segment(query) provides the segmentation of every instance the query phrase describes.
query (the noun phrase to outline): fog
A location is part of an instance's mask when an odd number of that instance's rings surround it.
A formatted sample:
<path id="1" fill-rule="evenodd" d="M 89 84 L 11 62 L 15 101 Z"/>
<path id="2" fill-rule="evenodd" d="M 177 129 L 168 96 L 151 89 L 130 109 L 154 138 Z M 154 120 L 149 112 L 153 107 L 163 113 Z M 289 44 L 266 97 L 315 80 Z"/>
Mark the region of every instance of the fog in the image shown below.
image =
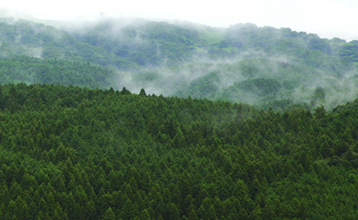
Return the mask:
<path id="1" fill-rule="evenodd" d="M 263 52 L 249 52 L 247 51 L 231 59 L 218 59 L 214 61 L 209 59 L 202 58 L 202 62 L 192 63 L 187 63 L 175 68 L 165 67 L 154 70 L 143 70 L 139 72 L 128 71 L 128 72 L 117 70 L 114 88 L 120 90 L 123 86 L 135 93 L 139 93 L 140 89 L 144 88 L 147 94 L 154 94 L 158 95 L 186 97 L 190 96 L 194 98 L 207 98 L 215 100 L 220 100 L 222 99 L 234 102 L 248 103 L 259 107 L 270 101 L 290 99 L 293 105 L 295 103 L 301 104 L 312 110 L 321 105 L 325 106 L 326 110 L 330 110 L 336 106 L 355 100 L 358 96 L 358 69 L 352 66 L 345 70 L 341 75 L 334 72 L 328 72 L 324 69 L 318 68 L 308 72 L 305 66 L 301 63 L 297 63 L 294 57 L 283 54 L 273 56 L 268 55 Z M 297 83 L 292 89 L 285 89 L 281 86 L 275 93 L 269 94 L 262 94 L 239 89 L 237 85 L 257 79 L 272 79 L 282 84 L 286 82 Z M 210 88 L 211 92 L 195 92 L 195 87 L 199 84 L 205 85 L 201 89 Z M 245 66 L 254 67 L 252 76 L 246 72 Z M 323 98 L 317 97 L 316 92 L 318 88 L 322 88 L 323 92 Z M 263 88 L 253 86 L 252 91 L 259 91 Z"/>
<path id="2" fill-rule="evenodd" d="M 202 46 L 190 51 L 185 51 L 186 57 L 173 65 L 169 57 L 172 50 L 164 51 L 161 40 L 172 40 L 165 31 L 160 34 L 159 38 L 148 38 L 145 28 L 150 21 L 140 18 L 135 19 L 125 18 L 115 19 L 108 17 L 103 13 L 94 21 L 87 21 L 79 20 L 75 22 L 40 20 L 28 14 L 11 13 L 7 10 L 1 10 L 0 15 L 15 16 L 15 19 L 6 19 L 6 22 L 13 23 L 20 22 L 19 17 L 57 27 L 58 29 L 47 26 L 40 26 L 30 23 L 31 28 L 36 34 L 47 30 L 47 36 L 58 43 L 68 41 L 87 39 L 88 33 L 102 38 L 98 43 L 103 45 L 86 46 L 88 50 L 93 49 L 97 46 L 107 49 L 108 54 L 102 53 L 98 56 L 104 56 L 121 52 L 121 46 L 125 46 L 129 52 L 136 50 L 140 51 L 154 45 L 151 53 L 158 63 L 152 63 L 146 60 L 135 69 L 119 69 L 120 65 L 110 63 L 107 67 L 113 69 L 114 75 L 110 80 L 114 88 L 120 90 L 125 87 L 134 93 L 138 93 L 142 87 L 149 94 L 186 97 L 191 96 L 195 98 L 209 98 L 215 100 L 225 100 L 260 105 L 277 100 L 289 99 L 296 103 L 310 104 L 312 108 L 321 104 L 326 105 L 328 109 L 352 100 L 358 95 L 357 86 L 357 69 L 352 66 L 339 72 L 331 71 L 329 66 L 333 64 L 335 68 L 345 67 L 336 60 L 328 61 L 325 56 L 314 57 L 317 51 L 303 60 L 284 52 L 257 49 L 254 44 L 251 48 L 239 49 L 231 56 L 214 56 L 209 47 Z M 241 24 L 233 25 L 227 29 L 211 27 L 196 23 L 174 20 L 170 20 L 169 23 L 178 25 L 188 31 L 194 36 L 196 32 L 204 33 L 209 32 L 211 36 L 203 36 L 213 45 L 220 44 L 222 39 L 230 40 L 238 37 L 243 46 L 252 44 L 250 36 L 244 34 L 251 29 L 258 29 L 258 26 L 251 24 Z M 255 83 L 260 79 L 274 79 L 282 86 L 277 91 L 269 94 L 260 94 L 265 90 L 254 84 L 247 91 L 249 83 Z M 47 48 L 42 47 L 43 43 L 41 39 L 36 39 L 36 43 L 31 46 L 24 45 L 21 49 L 23 54 L 34 57 L 43 58 Z M 293 42 L 308 49 L 309 41 L 318 37 L 314 34 L 308 35 L 304 33 L 291 32 L 298 36 L 305 35 L 306 37 Z M 272 27 L 265 27 L 260 30 L 266 31 L 273 40 L 281 39 L 283 31 L 278 31 Z M 300 84 L 288 90 L 283 89 L 283 84 L 296 82 Z M 65 47 L 57 52 L 56 59 L 65 59 Z M 324 98 L 315 98 L 317 88 L 323 88 Z M 14 38 L 15 44 L 21 44 L 23 36 L 20 32 Z M 271 43 L 262 38 L 262 45 Z M 171 34 L 171 26 L 165 26 Z M 67 37 L 67 31 L 73 38 Z M 1 57 L 7 56 L 2 52 Z M 307 60 L 312 63 L 307 65 Z M 344 39 L 339 43 L 345 43 Z M 313 68 L 316 62 L 317 66 Z"/>

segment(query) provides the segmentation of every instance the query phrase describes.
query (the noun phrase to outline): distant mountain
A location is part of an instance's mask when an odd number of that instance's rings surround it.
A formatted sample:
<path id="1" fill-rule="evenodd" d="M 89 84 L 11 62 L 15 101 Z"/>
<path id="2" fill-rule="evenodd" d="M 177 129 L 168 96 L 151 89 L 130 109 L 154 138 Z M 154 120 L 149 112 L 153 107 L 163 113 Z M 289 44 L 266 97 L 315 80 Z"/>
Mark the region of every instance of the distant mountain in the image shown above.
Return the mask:
<path id="1" fill-rule="evenodd" d="M 174 22 L 173 23 L 148 21 L 143 19 L 108 19 L 95 22 L 70 24 L 65 22 L 43 21 L 43 23 L 52 24 L 56 27 L 20 19 L 2 18 L 0 22 L 0 57 L 11 57 L 13 63 L 16 56 L 22 55 L 44 59 L 43 63 L 55 63 L 45 59 L 56 59 L 76 61 L 84 63 L 90 62 L 103 66 L 109 74 L 101 81 L 95 77 L 85 83 L 81 83 L 77 80 L 63 81 L 54 80 L 58 83 L 66 85 L 71 82 L 77 85 L 95 87 L 112 87 L 119 89 L 126 87 L 135 91 L 145 88 L 147 92 L 172 96 L 204 98 L 254 104 L 262 108 L 272 107 L 276 109 L 287 108 L 293 104 L 298 104 L 310 109 L 323 104 L 329 109 L 337 105 L 354 99 L 358 94 L 357 89 L 358 41 L 347 42 L 341 39 L 323 39 L 314 34 L 293 31 L 288 28 L 259 27 L 253 24 L 241 24 L 233 25 L 228 28 L 215 28 L 198 24 Z M 17 79 L 15 73 L 9 81 L 17 82 L 22 81 L 29 82 L 30 72 L 26 73 L 25 63 L 21 61 L 23 76 Z M 74 75 L 78 78 L 88 79 L 88 75 L 81 71 Z M 32 63 L 28 61 L 29 69 L 34 69 Z M 54 83 L 53 79 L 44 81 Z"/>
<path id="2" fill-rule="evenodd" d="M 330 40 L 320 38 L 316 35 L 303 32 L 295 32 L 288 28 L 277 29 L 270 27 L 258 27 L 253 24 L 239 24 L 224 28 L 212 28 L 207 26 L 184 23 L 171 24 L 164 22 L 155 22 L 142 19 L 130 20 L 112 19 L 102 20 L 96 23 L 76 23 L 72 26 L 64 22 L 45 22 L 63 28 L 59 29 L 48 25 L 36 23 L 22 19 L 6 18 L 0 18 L 0 24 L 1 30 L 0 35 L 2 56 L 8 53 L 47 58 L 70 59 L 82 61 L 88 61 L 103 65 L 113 65 L 120 69 L 132 69 L 140 66 L 177 65 L 184 61 L 196 61 L 200 59 L 210 59 L 233 58 L 246 52 L 261 52 L 267 55 L 289 55 L 299 59 L 309 58 L 311 51 L 318 51 L 329 56 L 342 58 L 346 62 L 358 62 L 358 41 L 347 42 L 337 38 Z M 258 56 L 254 53 L 250 56 Z"/>
<path id="3" fill-rule="evenodd" d="M 74 61 L 54 59 L 46 59 L 34 58 L 26 56 L 15 56 L 13 57 L 0 59 L 0 80 L 2 84 L 9 83 L 16 83 L 23 82 L 29 84 L 41 84 L 45 83 L 50 84 L 74 85 L 91 88 L 108 88 L 112 85 L 111 80 L 113 80 L 114 72 L 99 65 Z"/>
<path id="4" fill-rule="evenodd" d="M 126 61 L 119 58 L 114 55 L 109 53 L 102 48 L 91 45 L 77 40 L 67 32 L 47 25 L 36 23 L 21 19 L 3 18 L 0 21 L 0 27 L 1 29 L 0 34 L 1 48 L 0 56 L 5 57 L 13 55 L 24 55 L 41 58 L 50 58 L 74 60 L 85 62 L 91 62 L 106 66 L 115 66 L 116 62 L 126 63 Z M 137 65 L 127 62 L 129 66 L 134 68 Z"/>

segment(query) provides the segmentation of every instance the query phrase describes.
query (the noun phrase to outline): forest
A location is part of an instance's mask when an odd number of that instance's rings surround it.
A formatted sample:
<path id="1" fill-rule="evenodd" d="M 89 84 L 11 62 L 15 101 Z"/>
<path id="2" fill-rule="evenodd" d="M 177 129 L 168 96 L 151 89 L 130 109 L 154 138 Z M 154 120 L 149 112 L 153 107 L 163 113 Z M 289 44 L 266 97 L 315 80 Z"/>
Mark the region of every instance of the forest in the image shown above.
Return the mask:
<path id="1" fill-rule="evenodd" d="M 1 83 L 52 83 L 64 85 L 74 85 L 95 88 L 120 90 L 124 87 L 132 91 L 138 91 L 142 88 L 151 94 L 170 96 L 200 98 L 229 101 L 235 103 L 248 103 L 260 109 L 287 110 L 295 106 L 300 106 L 310 111 L 323 104 L 328 111 L 337 106 L 353 100 L 358 96 L 357 86 L 358 40 L 347 42 L 340 38 L 324 39 L 314 34 L 294 31 L 288 28 L 259 27 L 253 24 L 241 24 L 233 25 L 228 28 L 217 28 L 186 22 L 157 22 L 140 19 L 106 19 L 95 22 L 79 25 L 53 21 L 40 23 L 7 17 L 0 19 L 0 46 L 1 68 L 7 68 L 0 72 Z"/>
<path id="2" fill-rule="evenodd" d="M 1 166 L 0 219 L 201 219 L 357 219 L 357 173 L 358 162 L 357 127 L 358 101 L 337 107 L 330 113 L 321 106 L 312 112 L 299 108 L 283 112 L 259 110 L 249 105 L 218 101 L 148 95 L 143 88 L 137 95 L 124 88 L 120 91 L 93 89 L 70 86 L 20 83 L 1 85 L 0 158 Z"/>
<path id="3" fill-rule="evenodd" d="M 347 42 L 341 39 L 323 39 L 314 34 L 294 31 L 288 28 L 259 27 L 253 24 L 239 24 L 224 28 L 216 28 L 184 22 L 155 22 L 142 19 L 126 20 L 109 19 L 74 26 L 63 22 L 37 22 L 12 18 L 0 18 L 0 219 L 9 220 L 31 219 L 142 220 L 162 220 L 311 219 L 357 219 L 358 181 L 358 64 L 358 41 Z"/>

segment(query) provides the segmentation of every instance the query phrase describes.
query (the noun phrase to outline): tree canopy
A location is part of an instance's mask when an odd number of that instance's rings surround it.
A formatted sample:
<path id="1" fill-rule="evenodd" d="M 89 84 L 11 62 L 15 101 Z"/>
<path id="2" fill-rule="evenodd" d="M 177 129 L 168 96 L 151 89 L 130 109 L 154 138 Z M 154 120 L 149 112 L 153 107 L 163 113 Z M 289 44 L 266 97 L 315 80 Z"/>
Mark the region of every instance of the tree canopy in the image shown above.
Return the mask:
<path id="1" fill-rule="evenodd" d="M 21 83 L 0 86 L 0 177 L 0 219 L 39 219 L 45 218 L 56 219 L 238 219 L 299 218 L 320 219 L 324 218 L 349 219 L 357 215 L 355 207 L 358 158 L 356 142 L 357 106 L 358 101 L 336 108 L 331 112 L 327 112 L 322 105 L 313 114 L 301 108 L 280 112 L 258 110 L 245 104 L 235 104 L 198 99 L 148 95 L 143 88 L 140 95 L 133 94 L 125 89 L 121 91 L 93 89 L 70 86 L 39 84 L 28 85 Z"/>

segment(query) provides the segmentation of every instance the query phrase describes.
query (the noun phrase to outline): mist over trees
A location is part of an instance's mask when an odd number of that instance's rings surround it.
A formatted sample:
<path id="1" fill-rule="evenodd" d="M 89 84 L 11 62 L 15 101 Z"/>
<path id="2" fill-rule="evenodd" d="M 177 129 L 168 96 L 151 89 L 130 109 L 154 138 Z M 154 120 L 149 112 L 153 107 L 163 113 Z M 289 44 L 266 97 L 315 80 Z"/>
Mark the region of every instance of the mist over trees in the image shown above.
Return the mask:
<path id="1" fill-rule="evenodd" d="M 97 219 L 104 220 L 129 219 L 212 220 L 249 219 L 357 219 L 358 135 L 358 89 L 358 41 L 347 42 L 341 39 L 323 39 L 314 34 L 293 31 L 288 28 L 257 27 L 253 24 L 239 24 L 224 28 L 215 28 L 187 22 L 157 22 L 140 19 L 104 19 L 97 22 L 70 23 L 54 21 L 33 21 L 11 18 L 0 18 L 0 219 Z"/>
<path id="2" fill-rule="evenodd" d="M 249 103 L 265 109 L 271 107 L 275 109 L 285 109 L 292 105 L 300 105 L 310 110 L 324 103 L 327 109 L 354 99 L 358 93 L 356 89 L 357 73 L 358 41 L 347 42 L 341 39 L 321 39 L 317 35 L 293 31 L 288 28 L 257 27 L 253 24 L 241 24 L 233 25 L 228 28 L 215 28 L 186 22 L 157 22 L 140 19 L 104 19 L 97 22 L 82 24 L 50 23 L 57 27 L 32 22 L 22 19 L 2 18 L 0 23 L 1 29 L 0 38 L 1 56 L 15 59 L 18 54 L 43 59 L 57 59 L 93 63 L 103 66 L 107 72 L 101 79 L 90 77 L 84 74 L 82 79 L 88 83 L 65 79 L 62 81 L 45 80 L 31 81 L 32 73 L 23 73 L 31 76 L 17 78 L 15 73 L 11 82 L 54 82 L 65 85 L 69 84 L 102 88 L 120 89 L 124 86 L 135 92 L 144 87 L 147 92 L 169 96 L 204 98 L 215 100 L 227 100 L 233 102 Z M 320 87 L 320 99 L 315 92 Z M 79 77 L 83 73 L 76 73 Z M 34 70 L 33 66 L 28 68 Z"/>

